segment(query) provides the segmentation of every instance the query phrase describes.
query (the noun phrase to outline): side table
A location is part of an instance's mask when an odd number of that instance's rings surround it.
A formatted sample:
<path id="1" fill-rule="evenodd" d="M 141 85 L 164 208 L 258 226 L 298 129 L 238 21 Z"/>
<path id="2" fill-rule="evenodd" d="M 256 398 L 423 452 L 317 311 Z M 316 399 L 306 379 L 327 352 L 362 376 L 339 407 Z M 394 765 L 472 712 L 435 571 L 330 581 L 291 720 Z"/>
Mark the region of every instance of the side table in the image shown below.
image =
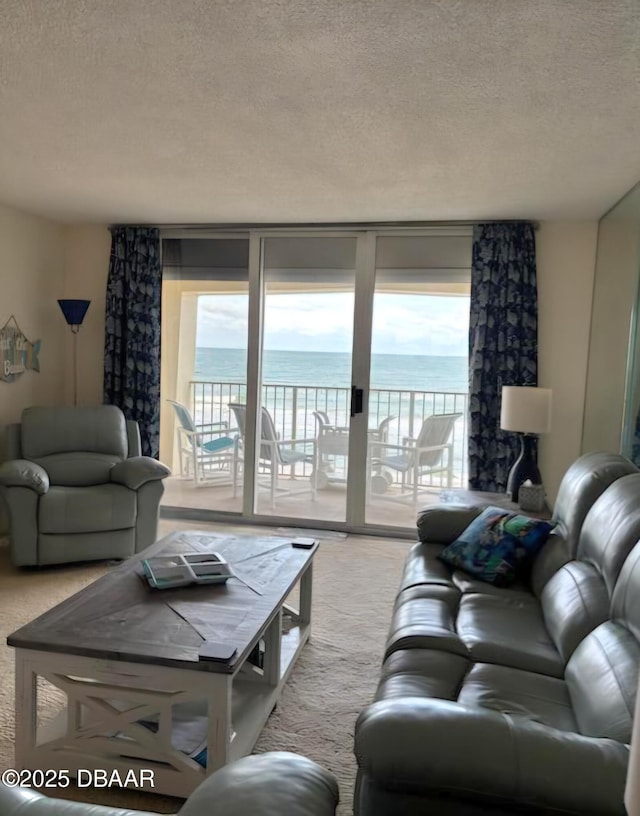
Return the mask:
<path id="1" fill-rule="evenodd" d="M 544 519 L 551 519 L 551 511 L 547 505 L 542 511 L 534 511 L 522 510 L 517 503 L 512 502 L 506 494 L 495 492 L 466 489 L 447 489 L 440 492 L 440 503 L 486 506 L 492 505 L 500 507 L 537 518 Z"/>

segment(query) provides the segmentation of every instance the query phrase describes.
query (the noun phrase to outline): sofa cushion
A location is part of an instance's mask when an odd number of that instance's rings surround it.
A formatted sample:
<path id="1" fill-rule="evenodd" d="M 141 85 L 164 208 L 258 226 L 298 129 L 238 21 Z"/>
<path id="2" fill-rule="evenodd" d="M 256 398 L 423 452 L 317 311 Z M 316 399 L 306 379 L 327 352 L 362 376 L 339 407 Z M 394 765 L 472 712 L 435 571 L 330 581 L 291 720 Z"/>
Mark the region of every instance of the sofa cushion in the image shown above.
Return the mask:
<path id="1" fill-rule="evenodd" d="M 474 594 L 462 596 L 456 623 L 457 632 L 473 661 L 497 664 L 562 678 L 564 670 L 564 662 L 546 630 L 539 602 L 533 596 L 525 597 L 521 592 L 510 595 L 508 591 L 502 595 Z"/>
<path id="2" fill-rule="evenodd" d="M 528 579 L 531 591 L 539 598 L 547 582 L 564 564 L 570 561 L 568 544 L 562 531 L 559 527 L 555 527 L 548 536 L 547 540 L 535 558 Z"/>
<path id="3" fill-rule="evenodd" d="M 419 585 L 436 583 L 445 586 L 452 587 L 451 570 L 438 558 L 444 548 L 442 544 L 422 543 L 417 543 L 409 551 L 405 564 L 401 582 L 400 591 Z"/>
<path id="4" fill-rule="evenodd" d="M 624 743 L 630 743 L 636 694 L 638 685 L 638 667 L 640 660 L 640 645 L 633 635 L 623 626 L 609 620 L 599 626 L 580 643 L 568 663 L 565 676 L 579 730 L 585 736 L 610 738 Z"/>
<path id="5" fill-rule="evenodd" d="M 480 513 L 483 508 L 479 505 L 451 505 L 444 504 L 437 506 L 430 506 L 420 511 L 417 518 L 417 528 L 420 541 L 432 543 L 449 544 L 459 536 L 463 531 Z"/>
<path id="6" fill-rule="evenodd" d="M 464 679 L 458 697 L 458 702 L 470 706 L 482 706 L 508 715 L 562 730 L 573 732 L 577 731 L 577 724 L 572 710 L 570 697 L 564 680 L 523 670 L 488 664 L 479 663 L 474 665 Z"/>
<path id="7" fill-rule="evenodd" d="M 408 601 L 396 608 L 393 615 L 385 652 L 385 657 L 400 649 L 421 648 L 433 648 L 466 656 L 468 651 L 456 632 L 454 614 L 445 600 L 420 598 Z"/>
<path id="8" fill-rule="evenodd" d="M 78 488 L 70 487 L 51 487 L 47 494 L 40 498 L 38 510 L 38 525 L 41 533 L 50 534 L 65 534 L 98 532 L 120 530 L 134 527 L 136 523 L 136 493 L 124 487 L 112 484 Z"/>
<path id="9" fill-rule="evenodd" d="M 594 503 L 585 518 L 579 539 L 577 557 L 581 561 L 592 563 L 600 572 L 611 596 L 623 563 L 640 538 L 640 473 L 634 473 L 620 478 Z"/>
<path id="10" fill-rule="evenodd" d="M 439 554 L 439 558 L 450 566 L 458 568 L 480 579 L 497 586 L 507 586 L 513 583 L 525 570 L 545 542 L 553 526 L 550 522 L 514 513 L 503 508 L 488 506 L 467 527 L 456 540 L 449 545 Z"/>
<path id="11" fill-rule="evenodd" d="M 375 698 L 377 700 L 406 697 L 428 697 L 455 700 L 464 678 L 471 664 L 464 656 L 435 649 L 412 648 L 395 651 L 386 658 L 382 667 L 380 680 Z"/>
<path id="12" fill-rule="evenodd" d="M 546 627 L 556 647 L 562 655 L 565 662 L 569 660 L 580 641 L 601 623 L 609 618 L 610 597 L 600 572 L 591 564 L 578 561 L 571 561 L 560 569 L 548 582 L 542 591 L 541 602 Z"/>
<path id="13" fill-rule="evenodd" d="M 577 459 L 568 469 L 562 479 L 555 502 L 553 517 L 567 543 L 569 557 L 573 558 L 577 550 L 581 528 L 587 514 L 597 499 L 618 479 L 629 474 L 638 473 L 638 468 L 630 461 L 619 454 L 598 451 L 585 454 Z"/>
<path id="14" fill-rule="evenodd" d="M 640 642 L 640 542 L 633 549 L 625 561 L 615 588 L 611 602 L 611 619 L 621 624 L 630 631 L 636 640 Z"/>
<path id="15" fill-rule="evenodd" d="M 452 614 L 456 614 L 458 608 L 461 595 L 459 590 L 454 586 L 446 586 L 438 583 L 430 584 L 426 583 L 412 586 L 399 592 L 394 603 L 394 611 L 408 601 L 419 599 L 437 599 L 445 602 L 450 609 Z"/>

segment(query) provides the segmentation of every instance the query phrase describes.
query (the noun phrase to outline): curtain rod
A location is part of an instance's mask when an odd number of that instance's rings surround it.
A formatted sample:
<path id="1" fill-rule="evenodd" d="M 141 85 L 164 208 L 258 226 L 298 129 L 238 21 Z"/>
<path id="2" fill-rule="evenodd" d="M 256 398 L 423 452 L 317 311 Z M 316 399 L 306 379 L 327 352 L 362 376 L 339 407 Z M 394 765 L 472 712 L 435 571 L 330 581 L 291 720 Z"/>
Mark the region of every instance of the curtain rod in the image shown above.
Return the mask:
<path id="1" fill-rule="evenodd" d="M 190 231 L 221 230 L 231 231 L 236 230 L 298 229 L 340 229 L 344 230 L 363 229 L 392 229 L 442 227 L 471 227 L 481 224 L 504 223 L 529 223 L 536 231 L 539 227 L 539 222 L 525 219 L 481 219 L 479 220 L 447 221 L 401 221 L 367 222 L 268 222 L 227 223 L 223 222 L 216 223 L 180 224 L 169 223 L 159 224 L 148 223 L 124 224 L 111 224 L 109 229 L 128 226 L 151 227 L 162 229 L 177 229 Z"/>

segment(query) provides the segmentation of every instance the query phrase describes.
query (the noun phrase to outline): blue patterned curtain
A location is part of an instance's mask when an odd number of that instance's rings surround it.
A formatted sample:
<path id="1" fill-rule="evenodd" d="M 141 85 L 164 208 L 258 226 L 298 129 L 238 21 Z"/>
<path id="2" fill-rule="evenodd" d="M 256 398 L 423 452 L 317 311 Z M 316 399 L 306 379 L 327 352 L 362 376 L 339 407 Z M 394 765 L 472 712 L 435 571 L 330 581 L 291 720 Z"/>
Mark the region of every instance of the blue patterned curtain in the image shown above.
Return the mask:
<path id="1" fill-rule="evenodd" d="M 126 417 L 139 423 L 143 454 L 157 458 L 159 450 L 161 302 L 161 270 L 159 229 L 143 227 L 117 227 L 112 230 L 112 245 L 106 297 L 105 359 L 104 374 L 104 402 L 116 405 L 122 409 Z"/>
<path id="2" fill-rule="evenodd" d="M 631 459 L 636 466 L 640 467 L 640 411 L 636 417 L 635 424 L 634 434 L 632 442 Z"/>
<path id="3" fill-rule="evenodd" d="M 502 385 L 537 385 L 537 300 L 535 238 L 532 224 L 523 222 L 479 224 L 474 228 L 472 258 L 469 355 L 469 488 L 503 493 L 506 489 L 509 471 L 519 453 L 518 435 L 499 429 Z"/>

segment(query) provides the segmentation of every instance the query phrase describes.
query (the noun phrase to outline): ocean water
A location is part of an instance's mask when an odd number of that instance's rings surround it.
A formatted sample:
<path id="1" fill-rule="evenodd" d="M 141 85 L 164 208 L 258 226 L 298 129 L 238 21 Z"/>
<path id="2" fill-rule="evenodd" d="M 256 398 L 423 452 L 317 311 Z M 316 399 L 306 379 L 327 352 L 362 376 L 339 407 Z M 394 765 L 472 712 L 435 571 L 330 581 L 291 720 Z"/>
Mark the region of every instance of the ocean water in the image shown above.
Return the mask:
<path id="1" fill-rule="evenodd" d="M 386 354 L 372 354 L 371 389 L 406 390 L 436 392 L 468 393 L 468 370 L 466 358 L 457 356 L 429 356 Z M 265 385 L 272 384 L 342 388 L 351 386 L 351 355 L 347 353 L 265 350 L 263 360 L 263 380 Z M 246 379 L 246 350 L 200 347 L 196 349 L 194 380 L 228 383 L 244 383 Z"/>
<path id="2" fill-rule="evenodd" d="M 461 413 L 453 433 L 455 479 L 461 479 L 466 459 L 466 408 L 468 388 L 468 371 L 466 357 L 372 354 L 368 418 L 369 427 L 373 430 L 386 418 L 392 418 L 388 430 L 388 441 L 398 445 L 404 436 L 416 436 L 427 415 L 453 412 Z M 262 403 L 271 414 L 281 439 L 315 438 L 317 430 L 314 410 L 324 410 L 335 424 L 346 425 L 349 420 L 351 373 L 351 355 L 346 353 L 264 350 Z M 193 399 L 196 422 L 234 421 L 228 404 L 246 401 L 246 350 L 200 347 L 196 351 Z"/>

